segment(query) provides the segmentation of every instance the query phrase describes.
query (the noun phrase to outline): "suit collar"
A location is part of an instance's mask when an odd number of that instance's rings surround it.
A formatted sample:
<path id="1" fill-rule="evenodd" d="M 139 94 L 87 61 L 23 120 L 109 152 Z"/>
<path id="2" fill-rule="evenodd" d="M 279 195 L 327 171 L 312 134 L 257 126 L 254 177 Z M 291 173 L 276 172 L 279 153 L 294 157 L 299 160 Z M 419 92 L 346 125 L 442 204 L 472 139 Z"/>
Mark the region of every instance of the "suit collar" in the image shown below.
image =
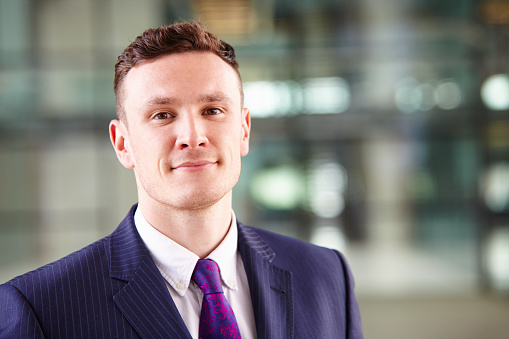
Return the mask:
<path id="1" fill-rule="evenodd" d="M 246 251 L 248 248 L 256 253 L 261 258 L 269 262 L 272 262 L 276 255 L 274 251 L 264 242 L 252 228 L 246 226 L 239 222 L 237 222 L 238 226 L 239 240 L 239 249 L 241 253 Z"/>
<path id="2" fill-rule="evenodd" d="M 136 203 L 130 210 L 125 218 L 119 225 L 116 230 L 112 233 L 109 244 L 110 246 L 110 276 L 116 278 L 127 281 L 131 279 L 142 262 L 149 253 L 136 229 L 134 222 L 134 215 L 136 211 L 137 205 Z M 247 255 L 247 251 L 251 251 L 264 260 L 270 263 L 273 261 L 276 255 L 272 249 L 253 229 L 237 221 L 238 229 L 238 249 L 243 257 Z"/>
<path id="3" fill-rule="evenodd" d="M 171 338 L 191 338 L 189 333 L 173 301 L 163 278 L 150 256 L 137 231 L 134 222 L 134 215 L 137 205 L 134 205 L 126 217 L 112 234 L 110 238 L 110 276 L 128 282 L 113 298 L 114 302 L 142 338 L 166 337 Z"/>

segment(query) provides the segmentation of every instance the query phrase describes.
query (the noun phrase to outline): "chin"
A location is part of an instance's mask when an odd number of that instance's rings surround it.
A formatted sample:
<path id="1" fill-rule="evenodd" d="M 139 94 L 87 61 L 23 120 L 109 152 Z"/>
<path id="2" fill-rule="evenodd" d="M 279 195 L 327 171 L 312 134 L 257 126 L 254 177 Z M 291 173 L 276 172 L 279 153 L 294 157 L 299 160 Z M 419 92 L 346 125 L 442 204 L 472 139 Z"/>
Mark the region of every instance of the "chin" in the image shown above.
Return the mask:
<path id="1" fill-rule="evenodd" d="M 217 204 L 226 196 L 228 192 L 217 192 L 213 194 L 209 191 L 205 192 L 196 192 L 188 194 L 182 195 L 178 198 L 172 197 L 171 201 L 167 201 L 166 205 L 173 207 L 174 209 L 181 210 L 198 211 L 207 209 Z"/>

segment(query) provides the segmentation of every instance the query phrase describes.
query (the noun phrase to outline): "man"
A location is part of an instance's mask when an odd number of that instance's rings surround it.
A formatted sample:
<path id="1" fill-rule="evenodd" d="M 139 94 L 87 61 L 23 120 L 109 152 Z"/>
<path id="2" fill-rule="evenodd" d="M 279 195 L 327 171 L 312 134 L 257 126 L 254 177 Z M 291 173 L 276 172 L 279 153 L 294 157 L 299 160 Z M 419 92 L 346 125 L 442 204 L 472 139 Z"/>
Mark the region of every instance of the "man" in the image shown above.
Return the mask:
<path id="1" fill-rule="evenodd" d="M 265 338 L 362 338 L 360 317 L 351 275 L 343 256 L 337 252 L 243 225 L 237 221 L 232 211 L 232 190 L 240 175 L 242 157 L 248 153 L 250 130 L 250 111 L 243 107 L 242 87 L 233 48 L 205 30 L 197 22 L 187 22 L 145 31 L 119 57 L 115 70 L 115 90 L 119 120 L 110 123 L 110 138 L 121 165 L 134 170 L 138 192 L 138 202 L 112 234 L 56 262 L 16 278 L 0 286 L 0 338 Z"/>

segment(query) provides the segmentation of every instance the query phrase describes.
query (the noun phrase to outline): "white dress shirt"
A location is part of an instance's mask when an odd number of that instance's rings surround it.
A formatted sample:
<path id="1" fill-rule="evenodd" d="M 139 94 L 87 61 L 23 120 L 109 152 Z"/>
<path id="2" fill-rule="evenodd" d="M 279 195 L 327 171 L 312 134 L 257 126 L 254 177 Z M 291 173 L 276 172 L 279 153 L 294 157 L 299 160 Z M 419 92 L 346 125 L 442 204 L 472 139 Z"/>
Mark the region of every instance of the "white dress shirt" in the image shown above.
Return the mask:
<path id="1" fill-rule="evenodd" d="M 199 323 L 203 294 L 197 285 L 191 282 L 191 277 L 195 266 L 199 258 L 198 256 L 167 237 L 154 228 L 147 221 L 138 207 L 134 217 L 136 227 L 152 258 L 166 281 L 170 293 L 180 314 L 193 338 L 199 338 Z M 220 244 L 207 258 L 215 261 L 219 267 L 224 293 L 234 312 L 243 339 L 256 339 L 256 330 L 247 277 L 241 257 L 237 250 L 238 238 L 237 224 L 235 215 L 232 210 L 232 219 L 228 233 Z"/>

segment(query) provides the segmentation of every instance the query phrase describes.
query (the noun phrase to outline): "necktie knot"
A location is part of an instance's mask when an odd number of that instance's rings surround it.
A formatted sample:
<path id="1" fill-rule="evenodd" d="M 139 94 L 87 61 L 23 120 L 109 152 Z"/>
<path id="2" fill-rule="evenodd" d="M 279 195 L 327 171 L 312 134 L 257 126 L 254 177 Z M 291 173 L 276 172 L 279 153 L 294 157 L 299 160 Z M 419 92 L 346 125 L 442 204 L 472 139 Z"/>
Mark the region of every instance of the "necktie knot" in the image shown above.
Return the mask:
<path id="1" fill-rule="evenodd" d="M 202 292 L 202 293 L 206 295 L 214 293 L 223 293 L 219 271 L 219 267 L 215 261 L 208 259 L 199 259 L 196 265 L 192 276 L 192 280 L 198 285 Z"/>

